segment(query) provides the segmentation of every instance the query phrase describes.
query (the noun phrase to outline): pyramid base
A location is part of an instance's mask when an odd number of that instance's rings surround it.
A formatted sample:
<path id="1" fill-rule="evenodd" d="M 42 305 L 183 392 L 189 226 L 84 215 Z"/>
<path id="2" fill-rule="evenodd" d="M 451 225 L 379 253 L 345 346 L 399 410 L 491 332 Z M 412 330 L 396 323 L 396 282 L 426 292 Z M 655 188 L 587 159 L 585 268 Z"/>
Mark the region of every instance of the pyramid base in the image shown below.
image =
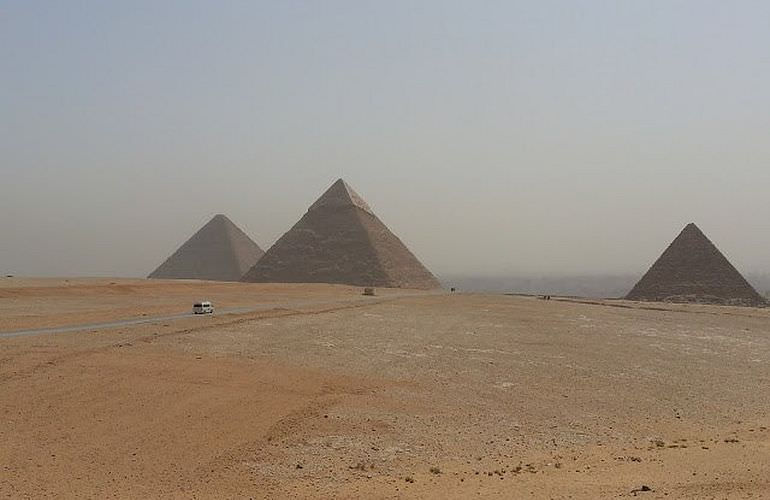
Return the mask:
<path id="1" fill-rule="evenodd" d="M 726 298 L 710 295 L 672 295 L 650 298 L 635 298 L 627 297 L 626 300 L 630 300 L 644 302 L 656 302 L 671 303 L 690 304 L 713 305 L 729 306 L 750 307 L 768 307 L 767 302 L 744 298 Z"/>

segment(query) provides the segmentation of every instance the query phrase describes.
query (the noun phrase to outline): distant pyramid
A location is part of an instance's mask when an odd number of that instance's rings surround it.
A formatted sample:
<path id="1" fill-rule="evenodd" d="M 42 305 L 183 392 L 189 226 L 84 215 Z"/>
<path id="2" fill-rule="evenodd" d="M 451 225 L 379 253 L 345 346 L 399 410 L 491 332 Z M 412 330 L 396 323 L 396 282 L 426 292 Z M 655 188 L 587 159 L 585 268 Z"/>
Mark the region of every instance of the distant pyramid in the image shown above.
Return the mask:
<path id="1" fill-rule="evenodd" d="M 377 217 L 363 199 L 340 178 L 310 207 L 305 215 L 286 233 L 280 238 L 244 277 L 242 281 L 257 282 L 278 282 L 331 283 L 370 286 L 429 289 L 441 287 L 439 282 Z"/>
<path id="2" fill-rule="evenodd" d="M 223 281 L 239 281 L 245 272 L 252 267 L 264 253 L 262 249 L 224 215 L 220 214 L 214 217 L 188 240 L 181 247 L 153 272 L 148 277 L 152 279 L 193 279 Z"/>
<path id="3" fill-rule="evenodd" d="M 705 303 L 731 305 L 760 306 L 766 304 L 764 300 L 694 223 L 689 223 L 629 293 L 626 298 L 630 300 Z"/>

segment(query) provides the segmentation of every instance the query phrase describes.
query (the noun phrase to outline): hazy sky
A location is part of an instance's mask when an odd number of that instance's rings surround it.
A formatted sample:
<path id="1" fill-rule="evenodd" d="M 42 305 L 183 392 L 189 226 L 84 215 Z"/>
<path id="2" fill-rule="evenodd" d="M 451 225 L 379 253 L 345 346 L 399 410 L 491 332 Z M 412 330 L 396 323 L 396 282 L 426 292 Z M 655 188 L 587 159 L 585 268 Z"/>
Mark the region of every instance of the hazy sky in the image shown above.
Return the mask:
<path id="1" fill-rule="evenodd" d="M 57 1 L 0 1 L 0 272 L 28 275 L 146 275 L 215 213 L 226 213 L 266 250 L 337 177 L 345 177 L 380 217 L 435 273 L 642 273 L 688 221 L 695 221 L 743 272 L 770 271 L 770 1 L 742 1 L 376 1 Z"/>

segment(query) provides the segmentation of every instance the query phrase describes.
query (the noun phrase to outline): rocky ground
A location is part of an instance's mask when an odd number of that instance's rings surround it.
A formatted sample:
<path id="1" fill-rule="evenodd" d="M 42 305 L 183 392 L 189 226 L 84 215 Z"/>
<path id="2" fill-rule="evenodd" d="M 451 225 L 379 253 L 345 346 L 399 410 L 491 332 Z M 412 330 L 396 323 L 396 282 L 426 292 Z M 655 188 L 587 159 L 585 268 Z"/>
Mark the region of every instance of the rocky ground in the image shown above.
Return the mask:
<path id="1" fill-rule="evenodd" d="M 596 301 L 543 300 L 499 295 L 402 294 L 392 290 L 364 300 L 356 288 L 319 285 L 261 285 L 92 280 L 46 283 L 0 281 L 0 331 L 185 310 L 192 301 L 208 298 L 223 307 L 275 302 L 276 308 L 237 316 L 201 317 L 101 331 L 0 339 L 0 495 L 11 497 L 182 497 L 459 498 L 478 497 L 535 498 L 764 498 L 770 494 L 770 309 Z"/>

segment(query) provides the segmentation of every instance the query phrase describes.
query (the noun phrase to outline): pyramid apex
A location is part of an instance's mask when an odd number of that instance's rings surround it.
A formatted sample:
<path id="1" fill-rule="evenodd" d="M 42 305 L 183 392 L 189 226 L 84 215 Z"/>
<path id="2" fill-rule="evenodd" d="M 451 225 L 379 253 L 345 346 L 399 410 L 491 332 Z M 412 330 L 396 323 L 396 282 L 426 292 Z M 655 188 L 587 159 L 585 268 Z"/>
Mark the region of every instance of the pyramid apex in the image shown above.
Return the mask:
<path id="1" fill-rule="evenodd" d="M 371 209 L 361 196 L 346 182 L 342 178 L 338 178 L 318 199 L 307 211 L 312 211 L 324 207 L 346 207 L 353 206 L 361 209 L 369 213 L 373 213 Z"/>
<path id="2" fill-rule="evenodd" d="M 342 178 L 340 177 L 334 182 L 330 188 L 333 187 L 344 188 L 348 193 L 352 193 L 358 196 L 356 192 L 352 188 L 349 183 Z"/>
<path id="3" fill-rule="evenodd" d="M 207 225 L 211 224 L 216 226 L 227 225 L 233 224 L 229 218 L 225 214 L 219 213 L 213 216 L 207 223 Z"/>
<path id="4" fill-rule="evenodd" d="M 685 226 L 681 232 L 681 234 L 689 234 L 702 236 L 704 238 L 708 239 L 703 232 L 694 222 L 690 222 Z"/>

